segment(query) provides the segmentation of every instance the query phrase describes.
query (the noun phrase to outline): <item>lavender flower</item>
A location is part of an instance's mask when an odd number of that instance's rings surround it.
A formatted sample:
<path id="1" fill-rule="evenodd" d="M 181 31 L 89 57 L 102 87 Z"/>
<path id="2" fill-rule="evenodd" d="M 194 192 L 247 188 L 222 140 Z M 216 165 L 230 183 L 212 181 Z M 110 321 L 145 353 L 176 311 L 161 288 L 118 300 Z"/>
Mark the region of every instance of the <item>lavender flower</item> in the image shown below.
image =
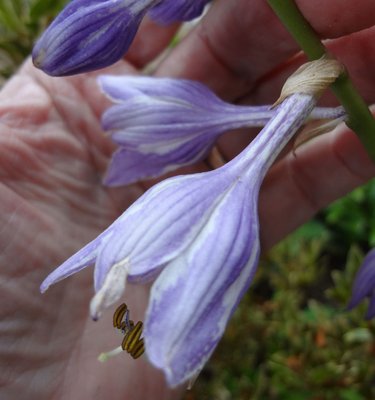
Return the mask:
<path id="1" fill-rule="evenodd" d="M 375 248 L 368 253 L 363 262 L 356 276 L 353 286 L 352 292 L 352 296 L 347 309 L 351 309 L 357 306 L 365 297 L 369 297 L 369 303 L 368 310 L 366 316 L 367 319 L 372 319 L 375 315 Z"/>
<path id="2" fill-rule="evenodd" d="M 271 106 L 258 106 L 254 107 L 229 104 L 221 100 L 205 86 L 197 82 L 186 80 L 132 76 L 101 76 L 98 80 L 103 91 L 115 104 L 104 113 L 102 119 L 102 128 L 110 133 L 113 141 L 120 146 L 113 155 L 104 180 L 105 184 L 109 186 L 125 185 L 144 179 L 157 177 L 180 167 L 194 163 L 205 158 L 220 135 L 231 129 L 249 127 L 263 127 L 274 113 Z M 319 119 L 342 118 L 344 113 L 342 107 L 333 109 L 317 108 L 313 110 L 311 117 Z"/>
<path id="3" fill-rule="evenodd" d="M 113 155 L 104 181 L 106 185 L 112 186 L 128 184 L 145 178 L 156 177 L 185 165 L 191 164 L 206 157 L 218 136 L 230 129 L 253 126 L 264 126 L 273 113 L 270 106 L 250 107 L 233 105 L 223 102 L 206 87 L 200 83 L 192 81 L 162 78 L 120 76 L 100 76 L 99 82 L 104 92 L 115 104 L 104 113 L 102 119 L 103 128 L 111 134 L 112 140 L 121 146 Z"/>
<path id="4" fill-rule="evenodd" d="M 33 50 L 33 59 L 34 65 L 50 75 L 55 76 L 71 75 L 90 71 L 108 66 L 119 60 L 125 53 L 129 47 L 136 33 L 143 16 L 150 7 L 158 2 L 158 0 L 74 0 L 69 3 L 48 28 L 37 42 Z"/>
<path id="5" fill-rule="evenodd" d="M 209 172 L 172 178 L 155 186 L 137 201 L 101 235 L 68 260 L 48 276 L 40 288 L 44 292 L 50 285 L 94 263 L 95 267 L 94 277 L 96 293 L 91 303 L 91 314 L 96 319 L 101 311 L 118 300 L 123 292 L 126 280 L 142 282 L 160 274 L 153 286 L 145 322 L 144 336 L 148 358 L 157 367 L 163 370 L 170 386 L 175 386 L 193 377 L 205 364 L 218 342 L 232 313 L 252 280 L 258 262 L 259 250 L 259 231 L 257 209 L 259 187 L 267 170 L 275 158 L 312 110 L 316 100 L 311 95 L 295 94 L 286 99 L 277 109 L 273 118 L 245 151 L 223 167 Z"/>

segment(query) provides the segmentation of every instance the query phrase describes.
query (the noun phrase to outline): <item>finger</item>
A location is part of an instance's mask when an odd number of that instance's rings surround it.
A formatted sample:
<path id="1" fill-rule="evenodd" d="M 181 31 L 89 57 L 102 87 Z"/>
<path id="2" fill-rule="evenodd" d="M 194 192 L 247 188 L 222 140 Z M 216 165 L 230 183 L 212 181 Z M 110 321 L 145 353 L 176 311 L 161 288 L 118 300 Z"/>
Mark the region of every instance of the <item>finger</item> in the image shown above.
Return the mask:
<path id="1" fill-rule="evenodd" d="M 160 66 L 156 74 L 195 79 L 204 82 L 219 94 L 227 99 L 234 99 L 248 92 L 261 77 L 277 68 L 298 50 L 296 43 L 282 25 L 264 0 L 234 0 L 232 1 L 219 1 L 214 4 L 201 23 L 171 54 Z M 329 2 L 306 0 L 299 0 L 298 4 L 311 24 L 315 27 L 320 35 L 325 38 L 334 37 L 364 29 L 375 23 L 375 4 L 372 0 L 352 1 L 333 0 Z M 335 19 L 327 21 L 327 15 Z"/>
<path id="2" fill-rule="evenodd" d="M 375 101 L 375 94 L 373 88 L 375 84 L 375 78 L 373 72 L 375 61 L 375 27 L 352 34 L 348 36 L 332 40 L 327 45 L 329 51 L 337 57 L 346 67 L 356 87 L 367 102 L 371 104 Z M 307 59 L 301 54 L 296 57 L 282 70 L 267 79 L 257 83 L 249 96 L 243 97 L 239 103 L 248 104 L 272 104 L 279 95 L 282 86 L 286 79 Z M 254 130 L 246 130 L 234 135 L 233 134 L 227 135 L 220 139 L 219 143 L 221 151 L 226 159 L 231 159 L 238 153 L 239 149 L 246 147 L 255 135 Z M 338 106 L 338 102 L 331 92 L 327 91 L 320 102 L 323 105 Z"/>
<path id="3" fill-rule="evenodd" d="M 311 141 L 297 150 L 295 155 L 289 154 L 274 166 L 266 178 L 261 190 L 260 206 L 261 235 L 263 248 L 267 249 L 303 223 L 310 219 L 317 211 L 361 185 L 375 175 L 375 165 L 368 157 L 357 137 L 343 124 L 332 132 Z"/>
<path id="4" fill-rule="evenodd" d="M 303 14 L 308 20 L 315 31 L 319 33 L 322 38 L 333 38 L 346 35 L 371 27 L 375 21 L 374 15 L 375 11 L 375 4 L 373 0 L 361 0 L 357 1 L 349 0 L 331 0 L 328 2 L 324 0 L 296 0 L 297 5 Z"/>
<path id="5" fill-rule="evenodd" d="M 375 82 L 375 78 L 373 73 L 375 62 L 375 25 L 374 27 L 354 33 L 354 34 L 329 41 L 326 45 L 330 53 L 343 63 L 348 71 L 351 79 L 360 93 L 368 103 L 375 102 L 375 93 L 373 89 Z M 258 83 L 253 89 L 251 94 L 241 99 L 241 103 L 272 103 L 278 96 L 281 88 L 287 77 L 291 75 L 306 59 L 302 53 L 298 55 L 281 70 Z M 339 102 L 331 95 L 326 97 L 322 103 L 333 105 Z"/>
<path id="6" fill-rule="evenodd" d="M 141 69 L 157 57 L 170 43 L 180 26 L 178 23 L 166 26 L 162 26 L 155 23 L 147 17 L 145 17 L 141 24 L 138 32 L 126 56 L 126 60 L 135 67 Z"/>

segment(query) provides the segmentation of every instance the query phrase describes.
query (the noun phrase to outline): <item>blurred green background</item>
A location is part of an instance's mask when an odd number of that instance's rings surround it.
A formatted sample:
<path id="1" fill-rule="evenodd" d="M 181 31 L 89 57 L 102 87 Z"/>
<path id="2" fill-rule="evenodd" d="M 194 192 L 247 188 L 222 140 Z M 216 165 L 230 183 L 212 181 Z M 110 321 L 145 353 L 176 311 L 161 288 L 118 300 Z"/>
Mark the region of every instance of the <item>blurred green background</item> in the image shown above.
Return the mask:
<path id="1" fill-rule="evenodd" d="M 375 399 L 375 323 L 363 320 L 366 304 L 350 312 L 345 311 L 345 306 L 350 296 L 351 283 L 364 255 L 375 243 L 375 182 L 373 181 L 319 213 L 315 219 L 305 225 L 278 245 L 263 258 L 254 282 L 231 321 L 224 337 L 209 363 L 202 372 L 191 391 L 186 392 L 185 400 L 275 399 L 288 400 L 364 400 Z M 10 76 L 29 53 L 35 39 L 67 0 L 0 0 L 0 86 Z"/>

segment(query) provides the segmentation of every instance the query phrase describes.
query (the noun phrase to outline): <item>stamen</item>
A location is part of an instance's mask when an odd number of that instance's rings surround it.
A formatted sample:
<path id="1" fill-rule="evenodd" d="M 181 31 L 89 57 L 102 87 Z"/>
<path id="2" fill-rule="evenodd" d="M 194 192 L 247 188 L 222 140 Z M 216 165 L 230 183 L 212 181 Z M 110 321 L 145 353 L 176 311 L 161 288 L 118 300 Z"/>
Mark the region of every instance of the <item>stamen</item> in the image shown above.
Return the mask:
<path id="1" fill-rule="evenodd" d="M 122 344 L 123 349 L 129 353 L 130 353 L 134 346 L 139 340 L 142 332 L 143 324 L 141 321 L 138 321 L 134 328 L 130 331 L 128 335 L 125 336 L 123 341 Z"/>
<path id="2" fill-rule="evenodd" d="M 144 340 L 142 339 L 140 339 L 135 345 L 130 354 L 135 359 L 139 358 L 144 352 L 145 351 L 144 346 Z"/>
<path id="3" fill-rule="evenodd" d="M 112 351 L 107 353 L 103 353 L 98 357 L 102 361 L 106 361 L 110 356 L 119 354 L 123 350 L 129 354 L 135 359 L 139 358 L 145 351 L 144 346 L 144 341 L 141 337 L 143 325 L 142 321 L 138 321 L 134 326 L 134 321 L 129 319 L 129 311 L 126 304 L 122 303 L 115 311 L 113 317 L 113 326 L 118 329 L 124 334 L 124 337 L 121 346 Z"/>
<path id="4" fill-rule="evenodd" d="M 125 303 L 122 303 L 116 310 L 113 316 L 113 325 L 115 328 L 119 328 L 121 324 L 123 318 L 127 310 L 127 307 Z"/>

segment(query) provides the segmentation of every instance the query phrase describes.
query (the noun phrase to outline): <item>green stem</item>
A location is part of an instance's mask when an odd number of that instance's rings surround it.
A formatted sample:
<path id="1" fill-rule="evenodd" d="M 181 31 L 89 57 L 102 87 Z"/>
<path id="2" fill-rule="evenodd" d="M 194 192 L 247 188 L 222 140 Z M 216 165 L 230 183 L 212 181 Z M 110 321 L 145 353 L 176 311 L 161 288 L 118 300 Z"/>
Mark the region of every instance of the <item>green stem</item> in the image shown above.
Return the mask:
<path id="1" fill-rule="evenodd" d="M 332 85 L 332 90 L 343 106 L 348 115 L 347 124 L 358 136 L 371 158 L 375 163 L 375 121 L 366 104 L 351 81 L 347 73 L 343 73 Z M 311 61 L 325 56 L 330 56 L 327 50 L 320 40 L 318 36 L 301 13 L 293 0 L 268 0 L 269 4 L 275 12 L 281 21 Z"/>

